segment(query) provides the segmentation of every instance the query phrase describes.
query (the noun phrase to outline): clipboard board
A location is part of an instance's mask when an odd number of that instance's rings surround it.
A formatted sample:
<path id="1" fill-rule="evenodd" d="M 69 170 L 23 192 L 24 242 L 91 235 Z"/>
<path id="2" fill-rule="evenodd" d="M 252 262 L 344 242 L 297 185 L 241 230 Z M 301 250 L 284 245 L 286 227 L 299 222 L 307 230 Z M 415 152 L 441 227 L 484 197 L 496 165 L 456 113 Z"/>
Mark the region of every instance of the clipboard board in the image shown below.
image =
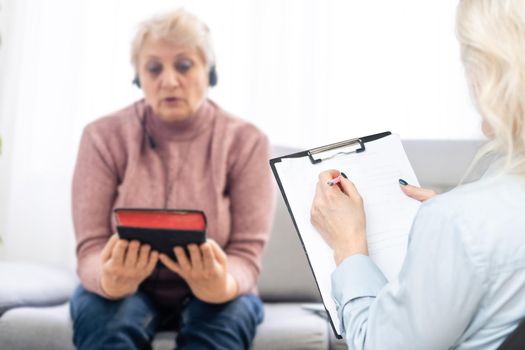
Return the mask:
<path id="1" fill-rule="evenodd" d="M 344 172 L 355 185 L 363 198 L 367 223 L 367 236 L 370 256 L 389 280 L 395 279 L 404 259 L 410 227 L 419 207 L 420 203 L 406 196 L 399 187 L 398 179 L 402 178 L 414 185 L 419 185 L 398 135 L 386 132 L 355 138 L 270 159 L 270 165 L 306 255 L 332 328 L 336 337 L 342 339 L 342 333 L 336 306 L 331 294 L 331 274 L 336 267 L 331 250 L 310 222 L 310 211 L 319 172 L 329 169 L 337 169 Z"/>

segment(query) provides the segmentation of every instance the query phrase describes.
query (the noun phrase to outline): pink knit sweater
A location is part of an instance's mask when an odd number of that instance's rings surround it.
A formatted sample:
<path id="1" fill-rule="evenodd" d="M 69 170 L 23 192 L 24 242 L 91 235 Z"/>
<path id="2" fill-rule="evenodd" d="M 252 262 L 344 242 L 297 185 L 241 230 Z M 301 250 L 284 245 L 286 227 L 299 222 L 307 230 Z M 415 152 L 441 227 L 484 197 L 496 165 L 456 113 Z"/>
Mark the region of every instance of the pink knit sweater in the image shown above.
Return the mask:
<path id="1" fill-rule="evenodd" d="M 260 268 L 260 258 L 270 230 L 274 201 L 274 194 L 269 165 L 269 144 L 267 138 L 253 125 L 231 116 L 207 99 L 193 116 L 183 121 L 168 123 L 148 112 L 145 121 L 145 128 L 155 141 L 155 149 L 148 143 L 141 123 L 146 106 L 142 101 L 87 125 L 82 136 L 73 181 L 73 215 L 77 244 L 78 273 L 84 287 L 93 292 L 104 296 L 100 286 L 101 266 L 100 253 L 115 228 L 112 209 L 116 207 L 200 209 L 206 213 L 208 222 L 208 237 L 217 241 L 227 254 L 229 271 L 239 283 L 241 293 L 256 292 L 256 283 Z M 163 267 L 158 267 L 142 285 L 161 305 L 176 306 L 189 292 L 189 288 L 179 276 Z"/>

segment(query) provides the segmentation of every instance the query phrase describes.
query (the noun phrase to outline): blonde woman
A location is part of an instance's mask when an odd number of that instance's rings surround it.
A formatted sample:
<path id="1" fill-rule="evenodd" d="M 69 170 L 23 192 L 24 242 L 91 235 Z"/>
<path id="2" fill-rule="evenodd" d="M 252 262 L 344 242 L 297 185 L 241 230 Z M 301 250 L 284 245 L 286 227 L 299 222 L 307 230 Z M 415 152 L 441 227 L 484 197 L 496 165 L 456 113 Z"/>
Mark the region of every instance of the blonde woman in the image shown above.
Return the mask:
<path id="1" fill-rule="evenodd" d="M 496 349 L 515 328 L 525 315 L 525 0 L 460 0 L 457 14 L 457 32 L 466 73 L 482 120 L 482 129 L 490 141 L 486 147 L 480 150 L 479 157 L 490 153 L 498 157 L 479 181 L 463 185 L 447 193 L 435 196 L 430 192 L 400 182 L 403 190 L 414 198 L 425 200 L 412 226 L 407 256 L 397 280 L 389 283 L 367 255 L 365 219 L 361 197 L 351 181 L 341 179 L 342 190 L 326 185 L 326 181 L 340 174 L 336 170 L 321 173 L 312 209 L 312 221 L 326 241 L 333 248 L 337 267 L 332 276 L 334 298 L 338 309 L 345 338 L 351 349 L 426 349 Z"/>
<path id="2" fill-rule="evenodd" d="M 78 272 L 81 282 L 71 301 L 71 312 L 74 328 L 74 344 L 79 349 L 148 349 L 157 330 L 177 330 L 177 349 L 248 349 L 263 315 L 262 303 L 256 294 L 256 283 L 259 271 L 261 254 L 269 233 L 273 201 L 272 179 L 267 162 L 269 155 L 269 143 L 265 135 L 252 125 L 228 114 L 206 96 L 208 88 L 216 84 L 215 59 L 207 27 L 190 13 L 179 10 L 146 21 L 139 27 L 132 46 L 132 62 L 136 72 L 135 83 L 142 88 L 145 98 L 86 126 L 81 140 L 73 182 L 73 213 L 77 244 Z M 174 248 L 177 262 L 137 242 L 118 239 L 111 213 L 114 207 L 199 209 L 206 212 L 208 241 L 200 245 L 188 245 L 188 257 L 182 248 Z"/>

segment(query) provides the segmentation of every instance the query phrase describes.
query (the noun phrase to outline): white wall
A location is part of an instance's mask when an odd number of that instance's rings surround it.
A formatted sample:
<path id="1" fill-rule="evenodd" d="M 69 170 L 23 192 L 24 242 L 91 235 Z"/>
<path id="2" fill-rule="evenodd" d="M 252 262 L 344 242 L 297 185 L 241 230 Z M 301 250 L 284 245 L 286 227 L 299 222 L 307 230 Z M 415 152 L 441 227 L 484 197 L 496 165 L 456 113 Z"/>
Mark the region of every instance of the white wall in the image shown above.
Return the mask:
<path id="1" fill-rule="evenodd" d="M 61 265 L 72 265 L 74 261 L 72 225 L 70 215 L 70 181 L 80 133 L 86 123 L 127 104 L 141 95 L 130 83 L 133 75 L 129 60 L 129 45 L 136 23 L 150 15 L 182 4 L 209 24 L 214 38 L 218 60 L 219 85 L 209 94 L 225 108 L 255 123 L 266 132 L 274 143 L 297 147 L 310 147 L 378 131 L 391 130 L 401 134 L 403 138 L 444 139 L 479 138 L 478 118 L 471 106 L 464 81 L 454 34 L 454 14 L 456 1 L 414 0 L 327 1 L 319 0 L 207 0 L 179 1 L 157 0 L 144 1 L 106 0 L 1 0 L 0 29 L 5 32 L 4 45 L 0 49 L 0 132 L 4 139 L 4 153 L 0 159 L 0 233 L 6 243 L 0 248 L 0 258 L 31 260 Z"/>

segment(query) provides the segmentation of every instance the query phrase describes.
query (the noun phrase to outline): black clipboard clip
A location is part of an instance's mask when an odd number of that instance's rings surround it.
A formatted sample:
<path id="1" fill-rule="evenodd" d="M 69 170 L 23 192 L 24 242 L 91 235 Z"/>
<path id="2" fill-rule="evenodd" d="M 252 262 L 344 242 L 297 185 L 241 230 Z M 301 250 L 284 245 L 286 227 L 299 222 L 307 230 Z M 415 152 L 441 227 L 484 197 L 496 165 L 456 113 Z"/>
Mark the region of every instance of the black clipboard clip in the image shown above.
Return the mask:
<path id="1" fill-rule="evenodd" d="M 328 160 L 341 155 L 346 155 L 354 153 L 360 153 L 365 152 L 366 148 L 364 143 L 376 140 L 391 134 L 391 132 L 385 132 L 376 134 L 359 138 L 352 139 L 331 144 L 311 149 L 306 152 L 312 164 L 316 164 L 320 163 L 324 160 Z"/>
<path id="2" fill-rule="evenodd" d="M 340 155 L 346 155 L 354 153 L 361 153 L 366 150 L 365 145 L 362 139 L 358 138 L 344 141 L 328 145 L 312 149 L 307 151 L 310 160 L 312 164 L 317 164 L 325 160 L 331 159 Z M 322 154 L 326 154 L 325 156 L 321 156 Z"/>

